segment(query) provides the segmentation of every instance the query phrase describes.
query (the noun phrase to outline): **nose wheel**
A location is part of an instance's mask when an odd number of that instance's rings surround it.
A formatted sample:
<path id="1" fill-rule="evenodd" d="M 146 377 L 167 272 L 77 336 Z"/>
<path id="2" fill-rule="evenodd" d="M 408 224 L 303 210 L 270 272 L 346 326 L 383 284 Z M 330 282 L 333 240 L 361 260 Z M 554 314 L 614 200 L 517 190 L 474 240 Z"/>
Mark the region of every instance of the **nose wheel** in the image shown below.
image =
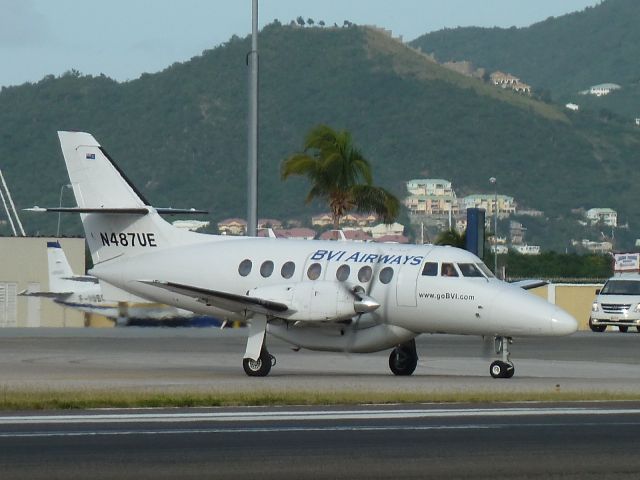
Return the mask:
<path id="1" fill-rule="evenodd" d="M 511 378 L 514 374 L 515 370 L 513 364 L 500 361 L 493 361 L 490 366 L 490 373 L 493 378 Z"/>
<path id="2" fill-rule="evenodd" d="M 415 370 L 417 365 L 418 359 L 415 342 L 415 338 L 411 340 L 399 345 L 395 348 L 394 348 L 389 357 L 389 365 L 390 369 L 395 375 L 402 376 L 410 376 Z"/>
<path id="3" fill-rule="evenodd" d="M 513 340 L 509 337 L 496 336 L 494 340 L 494 345 L 496 354 L 501 355 L 503 359 L 492 362 L 489 369 L 490 375 L 494 378 L 509 378 L 513 377 L 515 370 L 513 363 L 510 360 L 510 355 L 508 346 Z"/>

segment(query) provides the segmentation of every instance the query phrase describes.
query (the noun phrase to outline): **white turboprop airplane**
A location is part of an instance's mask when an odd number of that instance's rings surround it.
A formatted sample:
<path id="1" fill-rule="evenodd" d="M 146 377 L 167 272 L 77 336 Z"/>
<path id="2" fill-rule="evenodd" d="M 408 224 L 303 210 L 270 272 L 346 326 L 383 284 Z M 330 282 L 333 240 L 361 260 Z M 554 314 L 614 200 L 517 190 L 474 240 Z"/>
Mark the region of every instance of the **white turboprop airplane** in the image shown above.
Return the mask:
<path id="1" fill-rule="evenodd" d="M 151 320 L 164 320 L 193 317 L 194 313 L 171 306 L 150 302 L 140 298 L 139 302 L 107 300 L 104 297 L 98 278 L 86 275 L 75 275 L 59 242 L 47 242 L 47 251 L 49 291 L 36 291 L 24 290 L 18 295 L 49 298 L 61 306 L 76 309 L 86 313 L 101 315 L 126 324 L 130 319 Z"/>
<path id="2" fill-rule="evenodd" d="M 58 132 L 62 150 L 78 207 L 34 210 L 80 212 L 94 266 L 91 273 L 105 282 L 144 298 L 209 315 L 249 321 L 249 335 L 243 362 L 244 371 L 251 376 L 266 376 L 275 362 L 265 346 L 266 333 L 292 344 L 297 349 L 365 353 L 390 349 L 389 366 L 395 375 L 411 375 L 418 364 L 414 338 L 421 333 L 446 333 L 493 337 L 499 359 L 489 365 L 492 377 L 509 378 L 515 373 L 507 350 L 513 336 L 566 336 L 576 331 L 578 322 L 568 313 L 520 288 L 496 279 L 478 257 L 467 251 L 451 247 L 346 242 L 342 241 L 299 241 L 288 239 L 220 236 L 185 231 L 172 227 L 129 181 L 92 135 L 80 132 Z"/>

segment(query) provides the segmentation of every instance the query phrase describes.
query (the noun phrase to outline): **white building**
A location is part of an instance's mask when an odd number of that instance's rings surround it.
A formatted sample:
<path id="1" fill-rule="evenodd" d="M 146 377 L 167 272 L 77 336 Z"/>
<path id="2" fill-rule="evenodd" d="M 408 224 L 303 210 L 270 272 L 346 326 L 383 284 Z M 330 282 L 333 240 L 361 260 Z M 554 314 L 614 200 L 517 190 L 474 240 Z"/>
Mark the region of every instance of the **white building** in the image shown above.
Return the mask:
<path id="1" fill-rule="evenodd" d="M 578 111 L 580 106 L 574 103 L 568 103 L 564 106 L 568 109 L 574 111 Z"/>
<path id="2" fill-rule="evenodd" d="M 602 223 L 605 225 L 613 227 L 617 227 L 617 212 L 610 208 L 594 208 L 587 210 L 585 215 L 588 221 L 592 224 Z"/>
<path id="3" fill-rule="evenodd" d="M 449 196 L 455 196 L 451 182 L 443 179 L 414 179 L 407 182 L 406 184 L 408 192 L 413 195 L 426 195 Z"/>
<path id="4" fill-rule="evenodd" d="M 540 246 L 536 245 L 514 245 L 512 248 L 519 253 L 525 255 L 539 255 L 540 253 Z"/>
<path id="5" fill-rule="evenodd" d="M 602 96 L 607 95 L 613 91 L 621 89 L 621 85 L 611 83 L 598 84 L 600 85 L 591 86 L 587 93 L 597 96 Z"/>
<path id="6" fill-rule="evenodd" d="M 192 231 L 196 231 L 207 227 L 210 225 L 210 221 L 189 220 L 176 220 L 172 222 L 172 225 L 178 228 L 186 229 Z"/>
<path id="7" fill-rule="evenodd" d="M 608 253 L 612 251 L 613 247 L 612 243 L 607 241 L 599 242 L 591 241 L 587 239 L 583 239 L 579 242 L 572 239 L 572 244 L 576 246 L 580 246 L 589 251 L 593 253 Z"/>
<path id="8" fill-rule="evenodd" d="M 401 236 L 404 231 L 404 225 L 397 222 L 389 225 L 381 223 L 373 227 L 363 227 L 362 230 L 366 232 L 370 233 L 374 240 L 386 236 Z"/>

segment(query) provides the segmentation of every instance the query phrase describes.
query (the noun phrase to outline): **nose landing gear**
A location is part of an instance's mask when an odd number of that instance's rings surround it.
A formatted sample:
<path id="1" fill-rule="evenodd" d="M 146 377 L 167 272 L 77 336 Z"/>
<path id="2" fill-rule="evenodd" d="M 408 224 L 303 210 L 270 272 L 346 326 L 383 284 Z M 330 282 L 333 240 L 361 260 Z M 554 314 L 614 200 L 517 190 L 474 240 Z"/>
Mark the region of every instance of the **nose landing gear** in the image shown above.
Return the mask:
<path id="1" fill-rule="evenodd" d="M 394 374 L 400 376 L 410 376 L 415 370 L 417 365 L 418 359 L 415 342 L 415 338 L 409 341 L 399 345 L 392 351 L 389 357 L 389 367 Z"/>
<path id="2" fill-rule="evenodd" d="M 510 354 L 508 350 L 508 346 L 513 340 L 509 337 L 496 336 L 494 340 L 495 353 L 502 356 L 502 360 L 497 360 L 491 363 L 489 371 L 491 376 L 494 378 L 509 378 L 513 377 L 515 370 L 513 363 L 510 360 Z"/>

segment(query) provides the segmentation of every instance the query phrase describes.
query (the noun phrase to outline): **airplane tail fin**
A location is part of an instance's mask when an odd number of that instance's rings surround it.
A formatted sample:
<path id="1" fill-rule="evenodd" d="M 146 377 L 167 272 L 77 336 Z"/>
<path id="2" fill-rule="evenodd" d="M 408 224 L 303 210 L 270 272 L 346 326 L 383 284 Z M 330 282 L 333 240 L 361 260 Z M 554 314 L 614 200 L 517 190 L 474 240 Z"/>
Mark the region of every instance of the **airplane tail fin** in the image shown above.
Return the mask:
<path id="1" fill-rule="evenodd" d="M 48 275 L 49 277 L 49 291 L 52 293 L 62 293 L 73 292 L 75 288 L 74 283 L 71 279 L 74 275 L 70 265 L 64 252 L 61 247 L 59 242 L 47 242 Z"/>
<path id="2" fill-rule="evenodd" d="M 134 255 L 147 251 L 203 241 L 203 237 L 212 237 L 175 228 L 157 213 L 162 210 L 167 213 L 195 213 L 188 210 L 155 209 L 129 180 L 95 138 L 89 133 L 60 131 L 58 134 L 62 151 L 77 204 L 75 208 L 46 209 L 52 211 L 80 212 L 88 246 L 95 265 L 117 257 Z"/>

